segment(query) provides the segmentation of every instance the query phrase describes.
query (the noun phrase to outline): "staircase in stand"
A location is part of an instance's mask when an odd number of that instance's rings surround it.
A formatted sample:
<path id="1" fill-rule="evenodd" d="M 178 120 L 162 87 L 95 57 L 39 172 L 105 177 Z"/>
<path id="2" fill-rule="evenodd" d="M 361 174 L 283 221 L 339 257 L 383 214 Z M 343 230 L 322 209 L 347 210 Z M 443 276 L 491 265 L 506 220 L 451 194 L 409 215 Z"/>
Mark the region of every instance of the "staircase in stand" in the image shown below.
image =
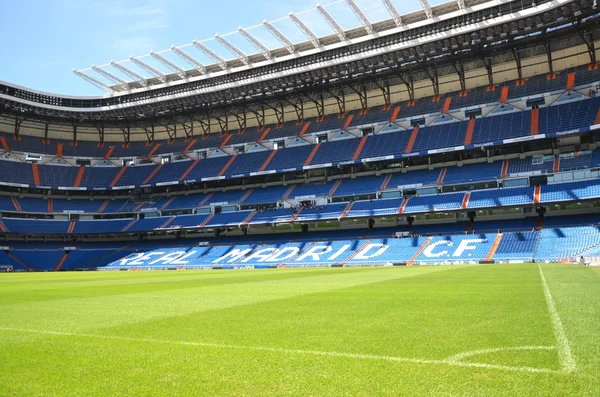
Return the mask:
<path id="1" fill-rule="evenodd" d="M 166 229 L 176 218 L 176 216 L 173 216 L 165 222 L 158 228 L 160 229 Z"/>
<path id="2" fill-rule="evenodd" d="M 388 174 L 385 178 L 381 185 L 379 189 L 379 191 L 385 191 L 392 177 L 392 174 Z"/>
<path id="3" fill-rule="evenodd" d="M 229 160 L 225 165 L 221 171 L 219 172 L 218 176 L 223 176 L 227 170 L 236 159 L 238 155 L 236 154 L 232 156 L 231 156 Z"/>
<path id="4" fill-rule="evenodd" d="M 407 198 L 404 198 L 403 202 L 398 210 L 397 214 L 401 214 L 403 213 L 410 198 L 409 197 L 405 197 Z"/>
<path id="5" fill-rule="evenodd" d="M 502 234 L 500 233 L 498 233 L 490 249 L 486 258 L 486 261 L 492 261 L 495 254 L 502 239 Z"/>
<path id="6" fill-rule="evenodd" d="M 343 212 L 340 218 L 340 219 L 344 219 L 352 208 L 354 204 L 354 202 L 350 202 L 346 207 Z"/>
<path id="7" fill-rule="evenodd" d="M 369 239 L 368 239 L 356 250 L 344 260 L 343 261 L 338 263 L 338 264 L 343 266 L 355 257 L 369 244 L 371 240 Z"/>
<path id="8" fill-rule="evenodd" d="M 317 143 L 319 144 L 316 144 L 306 160 L 304 164 L 304 166 L 306 166 L 310 165 L 311 162 L 315 156 L 321 144 L 322 143 Z"/>
<path id="9" fill-rule="evenodd" d="M 85 171 L 85 167 L 83 165 L 79 168 L 78 172 L 74 185 L 74 187 L 80 187 L 83 177 Z"/>
<path id="10" fill-rule="evenodd" d="M 295 189 L 296 185 L 292 185 L 286 192 L 282 198 L 281 200 L 284 201 L 288 199 L 294 189 Z"/>
<path id="11" fill-rule="evenodd" d="M 328 194 L 329 197 L 332 197 L 335 193 L 335 192 L 341 184 L 342 183 L 342 179 L 338 179 L 334 185 L 330 190 Z"/>
<path id="12" fill-rule="evenodd" d="M 428 237 L 427 239 L 415 254 L 411 257 L 407 263 L 407 266 L 412 266 L 417 257 L 423 252 L 430 243 L 433 238 L 434 237 Z"/>
<path id="13" fill-rule="evenodd" d="M 368 135 L 366 135 L 362 137 L 358 146 L 352 158 L 353 161 L 357 160 L 360 156 L 360 154 L 367 141 L 368 137 Z"/>
<path id="14" fill-rule="evenodd" d="M 409 141 L 405 150 L 404 153 L 407 154 L 411 153 L 413 149 L 414 145 L 415 142 L 418 135 L 419 130 L 419 126 L 415 126 L 411 134 Z"/>
<path id="15" fill-rule="evenodd" d="M 123 166 L 113 180 L 110 185 L 110 187 L 115 187 L 123 174 L 126 170 L 127 167 Z"/>
<path id="16" fill-rule="evenodd" d="M 142 183 L 144 184 L 148 184 L 153 177 L 157 174 L 164 165 L 163 163 L 162 163 L 155 167 L 154 166 L 154 170 L 151 173 Z"/>
<path id="17" fill-rule="evenodd" d="M 464 197 L 463 200 L 461 207 L 463 210 L 468 208 L 468 206 L 470 198 L 471 193 L 470 192 L 466 192 Z"/>
<path id="18" fill-rule="evenodd" d="M 22 211 L 17 198 L 13 196 L 12 198 L 11 196 L 11 200 L 15 209 L 17 212 L 21 212 Z"/>
<path id="19" fill-rule="evenodd" d="M 166 201 L 164 205 L 162 205 L 160 209 L 161 211 L 167 208 L 174 200 L 175 202 L 176 196 L 172 196 L 174 197 L 168 198 L 170 199 Z"/>
<path id="20" fill-rule="evenodd" d="M 200 227 L 204 227 L 214 218 L 214 214 L 210 214 L 200 225 Z"/>
<path id="21" fill-rule="evenodd" d="M 55 272 L 59 271 L 62 266 L 66 260 L 70 251 L 68 251 L 64 253 L 56 267 L 55 266 L 54 272 Z"/>
<path id="22" fill-rule="evenodd" d="M 534 195 L 534 201 L 533 199 L 534 204 L 538 204 L 540 203 L 541 187 L 542 186 L 539 185 L 535 186 Z"/>
<path id="23" fill-rule="evenodd" d="M 241 204 L 253 193 L 254 189 L 251 189 L 247 190 L 243 197 L 239 200 L 238 204 Z"/>
<path id="24" fill-rule="evenodd" d="M 133 220 L 122 229 L 122 232 L 125 232 L 129 230 L 133 225 L 137 223 L 138 220 L 136 219 L 134 220 Z"/>
<path id="25" fill-rule="evenodd" d="M 200 161 L 201 160 L 197 159 L 193 161 L 184 173 L 180 176 L 179 181 L 185 180 L 185 179 L 189 174 L 197 165 Z"/>
<path id="26" fill-rule="evenodd" d="M 242 223 L 242 225 L 247 225 L 257 213 L 256 211 L 252 211 L 244 220 Z"/>
<path id="27" fill-rule="evenodd" d="M 68 230 L 68 234 L 72 234 L 75 226 L 75 221 L 70 221 L 69 227 Z"/>
<path id="28" fill-rule="evenodd" d="M 104 203 L 103 203 L 98 211 L 98 213 L 103 213 L 103 212 L 110 202 L 110 200 L 105 200 Z"/>

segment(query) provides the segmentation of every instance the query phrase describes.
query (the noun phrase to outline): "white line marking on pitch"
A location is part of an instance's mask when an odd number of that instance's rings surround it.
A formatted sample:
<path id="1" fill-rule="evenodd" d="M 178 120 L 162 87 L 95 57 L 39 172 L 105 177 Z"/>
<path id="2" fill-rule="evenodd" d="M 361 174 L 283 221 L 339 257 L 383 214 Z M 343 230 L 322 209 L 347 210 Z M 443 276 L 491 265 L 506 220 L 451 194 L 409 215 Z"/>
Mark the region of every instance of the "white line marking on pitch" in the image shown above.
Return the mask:
<path id="1" fill-rule="evenodd" d="M 94 338 L 112 340 L 120 340 L 136 342 L 179 345 L 184 346 L 191 346 L 243 350 L 250 350 L 292 354 L 322 356 L 338 358 L 348 358 L 419 364 L 425 364 L 446 365 L 460 367 L 493 369 L 517 372 L 556 374 L 564 374 L 564 372 L 544 368 L 524 367 L 519 367 L 480 363 L 473 363 L 457 361 L 452 361 L 448 359 L 443 360 L 410 358 L 351 353 L 307 350 L 279 348 L 274 347 L 252 346 L 221 344 L 213 343 L 163 340 L 118 336 L 74 333 L 54 331 L 21 329 L 17 328 L 0 327 L 0 330 L 5 331 L 35 333 L 51 335 L 80 337 L 85 338 Z"/>
<path id="2" fill-rule="evenodd" d="M 565 333 L 563 324 L 558 313 L 540 264 L 538 262 L 538 267 L 543 287 L 546 302 L 551 318 L 553 331 L 558 344 L 558 353 L 560 365 L 563 370 L 570 373 L 575 372 L 576 368 L 575 360 L 571 350 L 570 345 Z"/>
<path id="3" fill-rule="evenodd" d="M 556 350 L 556 347 L 552 346 L 518 346 L 516 347 L 506 347 L 485 349 L 470 351 L 461 353 L 448 357 L 445 361 L 452 362 L 459 362 L 466 358 L 483 354 L 493 353 L 505 351 L 533 350 Z"/>

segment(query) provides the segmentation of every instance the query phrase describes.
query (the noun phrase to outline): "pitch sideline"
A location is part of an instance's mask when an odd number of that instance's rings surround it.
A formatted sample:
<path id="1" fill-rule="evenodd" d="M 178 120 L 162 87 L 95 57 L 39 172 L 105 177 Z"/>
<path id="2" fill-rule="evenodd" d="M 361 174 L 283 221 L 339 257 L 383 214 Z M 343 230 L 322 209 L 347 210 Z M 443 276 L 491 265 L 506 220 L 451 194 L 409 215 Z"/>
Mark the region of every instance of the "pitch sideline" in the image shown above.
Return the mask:
<path id="1" fill-rule="evenodd" d="M 571 350 L 570 345 L 565 333 L 563 324 L 556 308 L 554 300 L 551 294 L 547 283 L 540 264 L 538 262 L 538 267 L 543 287 L 546 302 L 551 319 L 554 335 L 558 345 L 558 350 L 559 362 L 562 370 L 571 373 L 576 372 L 576 362 Z"/>

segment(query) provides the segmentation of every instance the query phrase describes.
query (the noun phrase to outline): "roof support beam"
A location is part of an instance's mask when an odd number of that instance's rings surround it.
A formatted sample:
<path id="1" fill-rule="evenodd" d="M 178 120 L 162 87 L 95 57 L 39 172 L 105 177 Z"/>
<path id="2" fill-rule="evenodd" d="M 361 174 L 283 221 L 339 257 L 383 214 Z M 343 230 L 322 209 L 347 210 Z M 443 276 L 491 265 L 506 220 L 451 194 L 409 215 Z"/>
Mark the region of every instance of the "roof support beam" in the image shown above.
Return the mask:
<path id="1" fill-rule="evenodd" d="M 217 63 L 221 68 L 221 69 L 226 70 L 227 68 L 225 61 L 225 60 L 209 49 L 201 43 L 195 40 L 191 43 L 201 51 Z"/>
<path id="2" fill-rule="evenodd" d="M 433 15 L 430 4 L 429 4 L 428 0 L 420 0 L 421 3 L 424 11 L 428 19 L 434 18 L 433 17 Z"/>
<path id="3" fill-rule="evenodd" d="M 166 76 L 162 73 L 161 72 L 142 61 L 132 56 L 131 58 L 130 56 L 130 61 L 137 65 L 139 67 L 150 73 L 161 80 L 164 83 L 166 83 Z"/>
<path id="4" fill-rule="evenodd" d="M 322 5 L 318 4 L 320 5 L 315 6 L 322 16 L 336 33 L 342 42 L 347 40 L 345 32 L 342 28 L 337 22 Z"/>
<path id="5" fill-rule="evenodd" d="M 186 62 L 191 66 L 196 67 L 194 68 L 202 74 L 206 74 L 206 70 L 205 66 L 193 57 L 189 55 L 182 50 L 174 46 L 171 46 L 171 51 L 172 51 Z"/>
<path id="6" fill-rule="evenodd" d="M 460 10 L 465 10 L 466 8 L 465 1 L 463 0 L 456 0 L 456 2 Z"/>
<path id="7" fill-rule="evenodd" d="M 185 71 L 181 68 L 165 58 L 161 55 L 152 51 L 151 50 L 150 54 L 152 57 L 164 65 L 168 68 L 173 72 L 177 74 L 180 78 L 185 79 L 186 79 Z"/>
<path id="8" fill-rule="evenodd" d="M 139 82 L 143 85 L 146 86 L 148 85 L 146 79 L 143 77 L 134 72 L 120 64 L 113 61 L 109 63 L 116 69 L 120 71 L 129 77 Z"/>
<path id="9" fill-rule="evenodd" d="M 218 34 L 214 36 L 217 41 L 225 47 L 233 54 L 235 55 L 247 66 L 249 65 L 249 61 L 247 55 L 223 37 Z"/>
<path id="10" fill-rule="evenodd" d="M 371 35 L 375 33 L 371 23 L 362 11 L 354 1 L 355 0 L 346 0 L 347 3 L 361 22 L 364 27 L 367 31 Z"/>
<path id="11" fill-rule="evenodd" d="M 259 41 L 246 30 L 244 28 L 240 27 L 239 26 L 238 31 L 248 42 L 249 42 L 258 50 L 259 50 L 264 57 L 268 60 L 272 59 L 271 55 L 270 50 Z"/>
<path id="12" fill-rule="evenodd" d="M 319 48 L 321 46 L 319 40 L 315 34 L 295 15 L 291 13 L 290 12 L 289 17 L 303 33 L 311 42 L 315 48 Z"/>
<path id="13" fill-rule="evenodd" d="M 76 75 L 85 80 L 96 87 L 105 91 L 108 92 L 114 91 L 113 89 L 106 84 L 86 74 L 85 73 L 74 69 L 73 72 Z"/>
<path id="14" fill-rule="evenodd" d="M 99 67 L 92 65 L 91 69 L 95 71 L 97 73 L 111 81 L 116 85 L 121 85 L 127 88 L 128 84 L 128 83 L 122 79 L 107 72 Z"/>
<path id="15" fill-rule="evenodd" d="M 394 5 L 392 4 L 390 0 L 382 0 L 388 12 L 393 19 L 397 27 L 398 26 L 399 27 L 403 25 L 402 19 Z"/>
<path id="16" fill-rule="evenodd" d="M 283 46 L 287 49 L 290 54 L 295 54 L 295 51 L 293 43 L 277 29 L 269 22 L 266 19 L 263 23 L 264 27 L 274 36 L 278 39 Z"/>

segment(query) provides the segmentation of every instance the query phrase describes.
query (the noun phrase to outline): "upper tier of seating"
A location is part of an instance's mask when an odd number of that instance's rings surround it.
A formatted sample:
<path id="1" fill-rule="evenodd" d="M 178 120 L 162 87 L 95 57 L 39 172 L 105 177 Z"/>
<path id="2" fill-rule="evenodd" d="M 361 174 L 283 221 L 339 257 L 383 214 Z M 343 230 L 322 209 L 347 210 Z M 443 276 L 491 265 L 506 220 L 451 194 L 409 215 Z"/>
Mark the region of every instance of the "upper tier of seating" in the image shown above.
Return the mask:
<path id="1" fill-rule="evenodd" d="M 546 75 L 533 76 L 524 82 L 507 81 L 492 87 L 480 87 L 471 89 L 466 93 L 448 93 L 441 97 L 427 97 L 385 106 L 372 107 L 366 111 L 358 110 L 348 112 L 341 117 L 337 115 L 327 115 L 321 120 L 310 118 L 300 122 L 290 121 L 278 126 L 272 125 L 261 128 L 251 127 L 241 130 L 234 130 L 224 133 L 215 133 L 186 140 L 183 136 L 171 141 L 162 140 L 149 144 L 139 141 L 133 141 L 126 145 L 110 143 L 101 144 L 87 141 L 72 142 L 58 139 L 45 140 L 41 138 L 22 135 L 17 139 L 8 134 L 0 134 L 11 150 L 33 154 L 39 154 L 101 158 L 144 157 L 150 154 L 156 155 L 187 152 L 216 148 L 226 145 L 241 145 L 268 140 L 295 137 L 302 133 L 309 133 L 336 130 L 368 124 L 386 122 L 454 111 L 471 107 L 502 102 L 509 102 L 526 97 L 565 90 L 571 73 L 574 77 L 574 87 L 581 87 L 600 81 L 600 71 L 584 66 L 557 73 L 555 79 L 548 79 Z M 429 134 L 435 135 L 435 130 L 430 130 L 421 135 L 415 143 L 418 150 L 432 149 L 442 144 L 436 140 L 431 141 Z M 454 125 L 455 133 L 445 136 L 451 140 L 445 142 L 447 147 L 461 145 L 460 135 L 464 136 L 464 129 L 459 125 Z M 548 123 L 540 122 L 540 130 L 546 130 L 546 125 L 555 128 L 561 125 L 561 120 L 548 119 Z M 486 141 L 489 133 L 480 132 L 473 137 Z M 519 123 L 526 128 L 526 119 L 510 121 L 512 126 Z"/>
<path id="2" fill-rule="evenodd" d="M 594 124 L 600 107 L 600 97 L 580 100 L 540 109 L 539 112 L 523 111 L 504 113 L 475 120 L 473 124 L 467 121 L 457 121 L 406 131 L 383 133 L 362 138 L 353 138 L 313 145 L 308 144 L 271 151 L 266 150 L 230 156 L 225 154 L 197 161 L 179 161 L 162 165 L 149 164 L 123 168 L 102 165 L 82 168 L 68 165 L 34 165 L 13 161 L 1 161 L 0 182 L 32 186 L 100 189 L 175 183 L 248 175 L 262 171 L 284 171 L 291 168 L 300 169 L 305 166 L 333 165 L 346 162 L 381 158 L 385 156 L 403 156 L 407 153 L 461 146 L 470 134 L 470 143 L 475 145 L 498 140 L 528 136 L 534 133 L 539 134 L 584 128 Z M 507 174 L 516 174 L 527 171 L 553 171 L 555 167 L 552 161 L 532 165 L 526 160 L 512 162 Z M 584 167 L 588 164 L 587 157 L 582 160 L 576 156 L 566 159 L 562 169 Z M 448 181 L 459 182 L 462 177 L 466 182 L 469 178 L 459 171 L 448 175 Z M 496 173 L 495 165 L 477 172 Z M 534 132 L 531 123 L 531 119 L 536 119 Z"/>

